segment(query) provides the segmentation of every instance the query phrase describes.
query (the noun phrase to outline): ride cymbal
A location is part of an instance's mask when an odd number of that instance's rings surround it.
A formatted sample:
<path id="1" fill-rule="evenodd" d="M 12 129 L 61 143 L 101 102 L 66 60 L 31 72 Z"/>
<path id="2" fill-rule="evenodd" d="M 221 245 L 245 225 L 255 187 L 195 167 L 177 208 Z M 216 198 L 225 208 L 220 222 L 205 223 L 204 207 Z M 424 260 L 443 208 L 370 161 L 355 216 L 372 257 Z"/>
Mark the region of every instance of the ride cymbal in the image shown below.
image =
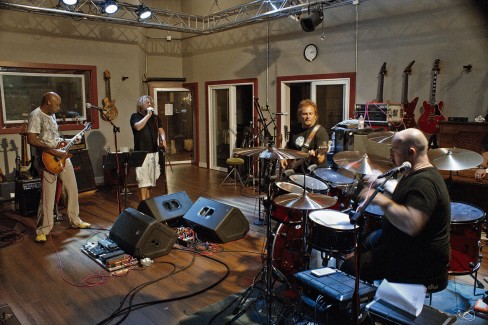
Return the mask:
<path id="1" fill-rule="evenodd" d="M 473 151 L 457 148 L 439 148 L 437 149 L 431 149 L 427 151 L 428 156 L 430 161 L 437 169 L 442 170 L 446 170 L 453 171 L 469 169 L 475 167 L 479 165 L 483 162 L 483 157 L 479 154 Z"/>
<path id="2" fill-rule="evenodd" d="M 287 208 L 303 210 L 315 210 L 327 208 L 334 205 L 337 201 L 336 198 L 321 194 L 313 193 L 309 193 L 304 195 L 295 193 L 288 193 L 276 197 L 273 201 L 276 205 Z"/>
<path id="3" fill-rule="evenodd" d="M 238 155 L 245 156 L 254 156 L 252 157 L 258 156 L 259 158 L 270 159 L 297 159 L 306 158 L 310 155 L 306 152 L 302 152 L 297 150 L 287 149 L 282 149 L 270 146 L 268 147 L 260 147 L 238 148 L 234 149 L 234 153 Z"/>
<path id="4" fill-rule="evenodd" d="M 387 171 L 393 167 L 394 167 L 393 163 L 384 159 L 384 158 L 366 154 L 367 153 L 356 151 L 345 151 L 336 153 L 333 157 L 334 162 L 340 167 L 354 172 L 359 174 L 370 175 L 380 174 Z"/>

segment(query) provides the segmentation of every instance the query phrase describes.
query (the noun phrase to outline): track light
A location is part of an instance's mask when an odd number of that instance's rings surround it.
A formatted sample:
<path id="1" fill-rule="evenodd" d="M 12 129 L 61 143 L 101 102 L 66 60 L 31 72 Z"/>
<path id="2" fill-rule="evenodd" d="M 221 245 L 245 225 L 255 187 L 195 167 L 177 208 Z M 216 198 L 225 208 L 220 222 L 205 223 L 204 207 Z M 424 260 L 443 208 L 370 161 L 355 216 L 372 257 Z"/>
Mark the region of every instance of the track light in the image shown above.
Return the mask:
<path id="1" fill-rule="evenodd" d="M 72 5 L 76 5 L 78 1 L 79 0 L 62 0 L 63 4 L 70 6 Z"/>
<path id="2" fill-rule="evenodd" d="M 141 4 L 136 11 L 136 13 L 139 19 L 142 20 L 150 18 L 152 15 L 152 14 L 151 10 L 147 7 Z"/>
<path id="3" fill-rule="evenodd" d="M 305 32 L 309 32 L 314 31 L 317 26 L 323 21 L 323 14 L 321 11 L 316 10 L 309 12 L 305 17 L 300 18 L 300 23 L 302 28 Z"/>
<path id="4" fill-rule="evenodd" d="M 116 12 L 117 12 L 118 8 L 117 2 L 114 0 L 107 0 L 103 5 L 103 11 L 108 14 L 112 14 Z"/>

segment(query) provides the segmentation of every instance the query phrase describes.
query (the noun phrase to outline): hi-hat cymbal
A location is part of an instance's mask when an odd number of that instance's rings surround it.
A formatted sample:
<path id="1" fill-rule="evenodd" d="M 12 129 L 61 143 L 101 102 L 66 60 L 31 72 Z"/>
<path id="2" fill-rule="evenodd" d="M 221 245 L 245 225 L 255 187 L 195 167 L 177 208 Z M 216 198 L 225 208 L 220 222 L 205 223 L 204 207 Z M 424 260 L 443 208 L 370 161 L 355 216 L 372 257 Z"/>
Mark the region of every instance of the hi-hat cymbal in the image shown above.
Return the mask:
<path id="1" fill-rule="evenodd" d="M 260 147 L 238 148 L 234 149 L 234 153 L 238 155 L 245 156 L 254 156 L 252 157 L 258 156 L 259 158 L 270 159 L 299 159 L 308 157 L 309 153 L 290 149 L 283 149 L 270 146 L 268 147 Z"/>
<path id="2" fill-rule="evenodd" d="M 452 171 L 463 170 L 475 167 L 479 165 L 483 162 L 483 157 L 479 154 L 473 151 L 457 148 L 440 148 L 436 149 L 432 149 L 427 152 L 430 161 L 437 169 L 442 170 L 447 170 Z"/>
<path id="3" fill-rule="evenodd" d="M 337 201 L 336 198 L 321 194 L 313 193 L 308 193 L 304 195 L 295 193 L 288 193 L 277 197 L 272 201 L 277 205 L 287 208 L 305 210 L 315 210 L 327 208 L 334 205 Z"/>
<path id="4" fill-rule="evenodd" d="M 393 167 L 394 167 L 393 163 L 384 159 L 384 158 L 373 155 L 369 155 L 363 152 L 355 151 L 344 151 L 342 152 L 336 153 L 333 157 L 334 162 L 340 167 L 354 172 L 359 174 L 370 175 L 380 174 L 387 171 Z"/>
<path id="5" fill-rule="evenodd" d="M 367 138 L 370 140 L 380 144 L 391 145 L 392 139 L 395 134 L 394 132 L 388 131 L 386 132 L 374 132 L 367 135 Z"/>

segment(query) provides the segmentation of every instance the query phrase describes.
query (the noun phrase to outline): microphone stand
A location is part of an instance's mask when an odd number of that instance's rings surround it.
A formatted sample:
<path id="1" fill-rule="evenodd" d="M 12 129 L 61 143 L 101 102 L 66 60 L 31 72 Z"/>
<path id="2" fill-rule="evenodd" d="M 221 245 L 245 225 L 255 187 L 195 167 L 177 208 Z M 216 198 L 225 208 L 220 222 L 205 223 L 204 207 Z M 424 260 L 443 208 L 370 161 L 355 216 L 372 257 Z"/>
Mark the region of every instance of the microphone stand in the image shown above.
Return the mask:
<path id="1" fill-rule="evenodd" d="M 116 167 L 117 165 L 116 172 L 116 179 L 117 193 L 116 197 L 118 206 L 118 211 L 120 215 L 122 210 L 121 211 L 120 192 L 120 183 L 119 179 L 120 175 L 120 169 L 118 151 L 117 132 L 120 132 L 120 127 L 117 127 L 102 109 L 94 108 L 96 107 L 92 106 L 88 108 L 90 108 L 95 109 L 101 113 L 105 119 L 107 121 L 111 124 L 113 128 L 114 140 L 115 147 Z"/>
<path id="2" fill-rule="evenodd" d="M 365 210 L 379 192 L 384 193 L 384 186 L 388 180 L 389 180 L 397 173 L 393 173 L 390 175 L 386 176 L 383 183 L 375 188 L 375 190 L 371 196 L 362 204 L 356 212 L 350 210 L 350 223 L 356 225 L 355 229 L 360 229 L 356 234 L 355 249 L 355 260 L 356 268 L 355 287 L 353 295 L 353 315 L 355 319 L 355 324 L 359 324 L 360 317 L 360 306 L 359 283 L 361 252 L 362 252 L 361 245 L 363 241 L 365 220 L 364 215 Z"/>

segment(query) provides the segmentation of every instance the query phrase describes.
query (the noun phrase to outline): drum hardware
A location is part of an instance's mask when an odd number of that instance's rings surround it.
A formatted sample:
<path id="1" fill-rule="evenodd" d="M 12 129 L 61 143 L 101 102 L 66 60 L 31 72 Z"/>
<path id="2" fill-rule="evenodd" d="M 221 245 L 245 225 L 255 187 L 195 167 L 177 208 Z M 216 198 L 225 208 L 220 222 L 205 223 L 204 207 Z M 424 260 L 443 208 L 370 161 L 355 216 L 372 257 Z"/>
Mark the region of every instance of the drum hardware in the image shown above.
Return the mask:
<path id="1" fill-rule="evenodd" d="M 371 154 L 369 155 L 363 152 L 355 151 L 345 151 L 334 154 L 333 159 L 336 164 L 340 167 L 354 172 L 354 173 L 366 175 L 373 175 L 380 174 L 387 171 L 393 167 L 393 163 L 380 157 Z"/>

